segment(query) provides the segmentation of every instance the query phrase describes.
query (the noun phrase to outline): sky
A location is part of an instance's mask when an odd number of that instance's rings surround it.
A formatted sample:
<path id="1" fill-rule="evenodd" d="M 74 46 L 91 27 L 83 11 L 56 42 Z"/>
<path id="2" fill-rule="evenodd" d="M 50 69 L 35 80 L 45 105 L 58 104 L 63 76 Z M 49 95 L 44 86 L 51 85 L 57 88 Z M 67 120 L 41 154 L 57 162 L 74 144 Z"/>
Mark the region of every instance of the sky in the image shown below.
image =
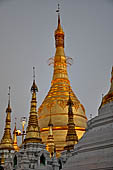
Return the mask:
<path id="1" fill-rule="evenodd" d="M 33 66 L 35 67 L 36 73 L 36 81 L 39 91 L 37 95 L 37 108 L 39 107 L 47 94 L 51 85 L 53 70 L 53 66 L 48 66 L 48 59 L 55 56 L 55 47 L 54 32 L 57 26 L 57 13 L 56 15 L 57 4 L 60 2 L 61 24 L 65 33 L 65 55 L 73 58 L 73 62 L 72 66 L 68 67 L 68 73 L 72 88 L 75 94 L 84 106 L 89 120 L 91 113 L 94 118 L 98 113 L 98 109 L 101 103 L 102 95 L 107 93 L 110 87 L 111 70 L 113 65 L 113 0 L 0 0 L 0 138 L 2 137 L 5 124 L 6 111 L 8 100 L 8 86 L 11 86 L 11 91 L 12 125 L 12 130 L 15 122 L 15 116 L 17 119 L 17 128 L 21 128 L 21 117 L 26 116 L 28 121 L 30 108 L 31 94 L 30 90 L 33 78 Z"/>

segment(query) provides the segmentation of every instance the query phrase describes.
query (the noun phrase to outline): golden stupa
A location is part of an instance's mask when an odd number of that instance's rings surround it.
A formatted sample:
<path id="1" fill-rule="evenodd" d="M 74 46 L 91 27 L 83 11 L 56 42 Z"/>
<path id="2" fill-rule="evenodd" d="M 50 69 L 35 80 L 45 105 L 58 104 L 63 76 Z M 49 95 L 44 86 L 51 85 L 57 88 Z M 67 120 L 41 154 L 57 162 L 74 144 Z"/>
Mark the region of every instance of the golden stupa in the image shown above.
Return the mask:
<path id="1" fill-rule="evenodd" d="M 6 118 L 4 132 L 3 136 L 1 140 L 0 146 L 0 150 L 14 150 L 13 141 L 11 134 L 11 124 L 10 126 L 11 122 L 11 113 L 12 111 L 10 105 L 10 86 L 9 88 L 9 94 L 8 92 L 9 97 L 8 106 L 6 110 Z"/>
<path id="2" fill-rule="evenodd" d="M 68 125 L 67 123 L 68 128 L 66 138 L 66 147 L 65 145 L 64 149 L 69 151 L 70 150 L 74 149 L 74 145 L 77 144 L 78 141 L 78 137 L 76 133 L 74 120 L 73 119 L 73 111 L 72 106 L 73 108 L 73 102 L 70 97 L 70 92 L 69 94 L 69 98 L 67 103 L 68 107 Z"/>
<path id="3" fill-rule="evenodd" d="M 57 152 L 64 150 L 64 146 L 66 145 L 66 140 L 68 117 L 68 108 L 67 104 L 69 93 L 70 90 L 70 96 L 72 100 L 74 105 L 73 106 L 74 121 L 76 126 L 76 130 L 78 138 L 79 139 L 82 137 L 85 131 L 87 122 L 87 118 L 85 114 L 85 110 L 83 106 L 77 98 L 71 88 L 69 78 L 68 79 L 67 67 L 66 56 L 64 52 L 64 32 L 61 26 L 60 21 L 60 14 L 58 9 L 58 24 L 57 28 L 55 32 L 55 36 L 56 52 L 54 58 L 54 71 L 50 89 L 42 104 L 41 105 L 38 110 L 39 122 L 42 140 L 43 143 L 46 143 L 48 135 L 49 127 L 48 129 L 48 124 L 50 116 L 50 108 L 51 110 L 51 114 L 53 126 L 53 130 L 54 140 Z"/>
<path id="4" fill-rule="evenodd" d="M 40 137 L 40 130 L 38 124 L 37 110 L 37 106 L 36 93 L 38 92 L 38 88 L 35 82 L 35 69 L 33 66 L 33 83 L 31 89 L 32 97 L 31 102 L 31 106 L 30 110 L 29 117 L 28 125 L 26 131 L 26 136 L 23 142 L 23 143 L 27 144 L 28 143 L 41 143 L 42 141 Z"/>
<path id="5" fill-rule="evenodd" d="M 17 144 L 17 136 L 16 132 L 17 134 L 16 123 L 15 121 L 15 125 L 13 133 L 13 146 L 15 150 L 15 151 L 19 151 L 19 148 Z"/>

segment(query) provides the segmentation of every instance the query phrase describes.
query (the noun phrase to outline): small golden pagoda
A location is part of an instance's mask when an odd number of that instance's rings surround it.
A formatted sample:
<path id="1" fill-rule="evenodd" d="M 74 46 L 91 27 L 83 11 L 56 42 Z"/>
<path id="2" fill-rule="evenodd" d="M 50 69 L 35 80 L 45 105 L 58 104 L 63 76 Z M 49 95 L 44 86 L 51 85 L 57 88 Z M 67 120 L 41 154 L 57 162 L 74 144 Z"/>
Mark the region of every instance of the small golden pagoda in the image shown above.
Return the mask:
<path id="1" fill-rule="evenodd" d="M 101 107 L 110 102 L 113 101 L 113 66 L 112 66 L 111 79 L 111 84 L 109 92 L 103 97 L 102 102 L 100 107 Z"/>
<path id="2" fill-rule="evenodd" d="M 9 97 L 8 106 L 6 110 L 6 115 L 7 113 L 6 118 L 6 122 L 3 136 L 1 140 L 0 146 L 0 150 L 14 150 L 12 137 L 11 134 L 11 125 L 10 127 L 11 119 L 11 114 L 10 99 L 10 86 L 9 89 L 9 94 L 8 92 Z"/>
<path id="3" fill-rule="evenodd" d="M 73 113 L 72 106 L 74 105 L 71 99 L 70 94 L 69 92 L 69 99 L 67 104 L 68 106 L 68 125 L 67 123 L 68 128 L 66 138 L 66 147 L 65 145 L 64 149 L 70 151 L 68 150 L 74 149 L 74 145 L 77 144 L 78 140 L 78 137 L 76 133 L 74 120 L 73 119 Z"/>
<path id="4" fill-rule="evenodd" d="M 64 50 L 64 32 L 61 26 L 60 22 L 60 18 L 59 7 L 57 11 L 58 13 L 58 24 L 57 28 L 55 32 L 55 38 L 56 52 L 54 58 L 54 71 L 50 89 L 47 95 L 38 110 L 39 120 L 39 124 L 41 132 L 41 134 L 42 140 L 45 144 L 47 139 L 49 128 L 48 129 L 49 115 L 49 111 L 51 107 L 51 114 L 53 125 L 53 132 L 56 149 L 57 152 L 64 150 L 64 146 L 66 145 L 66 140 L 65 142 L 68 126 L 67 128 L 68 118 L 68 108 L 67 104 L 69 91 L 70 91 L 70 95 L 73 102 L 73 113 L 74 121 L 76 125 L 76 130 L 78 138 L 79 139 L 83 136 L 84 132 L 85 132 L 87 119 L 85 114 L 85 110 L 83 106 L 77 98 L 71 88 L 70 83 L 68 76 L 67 69 L 67 63 L 66 56 Z"/>
<path id="5" fill-rule="evenodd" d="M 50 114 L 50 118 L 48 126 L 49 127 L 49 131 L 47 140 L 46 147 L 47 151 L 50 152 L 50 157 L 52 157 L 54 153 L 55 146 L 54 143 L 53 130 L 52 131 L 53 126 L 51 118 L 51 111 Z"/>
<path id="6" fill-rule="evenodd" d="M 13 146 L 15 150 L 15 151 L 19 151 L 19 148 L 17 144 L 17 134 L 16 123 L 15 121 L 15 125 L 13 133 Z"/>
<path id="7" fill-rule="evenodd" d="M 33 66 L 33 84 L 31 88 L 32 96 L 31 104 L 30 113 L 28 125 L 26 131 L 26 136 L 24 140 L 24 143 L 41 143 L 42 141 L 40 137 L 40 131 L 38 123 L 37 110 L 37 105 L 36 94 L 38 91 L 37 84 L 36 86 L 35 79 L 35 69 Z"/>

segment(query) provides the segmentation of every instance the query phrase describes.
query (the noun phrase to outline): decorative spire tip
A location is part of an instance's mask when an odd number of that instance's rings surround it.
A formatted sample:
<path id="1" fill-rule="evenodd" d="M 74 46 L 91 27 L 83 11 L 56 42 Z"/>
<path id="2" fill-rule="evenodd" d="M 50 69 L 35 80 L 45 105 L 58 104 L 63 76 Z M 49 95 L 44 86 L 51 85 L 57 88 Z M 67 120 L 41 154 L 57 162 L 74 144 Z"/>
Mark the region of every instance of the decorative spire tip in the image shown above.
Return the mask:
<path id="1" fill-rule="evenodd" d="M 8 102 L 9 107 L 10 105 L 10 93 L 11 87 L 9 85 L 9 90 L 8 95 L 9 97 Z"/>
<path id="2" fill-rule="evenodd" d="M 31 92 L 38 92 L 38 88 L 35 82 L 35 67 L 33 67 L 33 84 L 31 88 Z"/>
<path id="3" fill-rule="evenodd" d="M 72 106 L 73 104 L 74 106 L 72 99 L 71 98 L 71 94 L 70 96 L 71 92 L 71 88 L 69 86 L 69 98 L 67 104 L 68 105 Z"/>
<path id="4" fill-rule="evenodd" d="M 16 125 L 17 118 L 15 116 L 15 127 Z"/>
<path id="5" fill-rule="evenodd" d="M 58 9 L 56 11 L 58 14 L 58 26 L 60 23 L 60 4 L 58 4 Z"/>
<path id="6" fill-rule="evenodd" d="M 8 97 L 9 98 L 8 101 L 8 106 L 6 110 L 6 114 L 8 112 L 11 112 L 10 103 L 10 89 L 11 89 L 9 85 Z"/>
<path id="7" fill-rule="evenodd" d="M 33 67 L 33 81 L 35 81 L 35 67 Z"/>
<path id="8" fill-rule="evenodd" d="M 60 4 L 58 2 L 58 9 L 55 11 L 58 13 L 60 13 Z"/>

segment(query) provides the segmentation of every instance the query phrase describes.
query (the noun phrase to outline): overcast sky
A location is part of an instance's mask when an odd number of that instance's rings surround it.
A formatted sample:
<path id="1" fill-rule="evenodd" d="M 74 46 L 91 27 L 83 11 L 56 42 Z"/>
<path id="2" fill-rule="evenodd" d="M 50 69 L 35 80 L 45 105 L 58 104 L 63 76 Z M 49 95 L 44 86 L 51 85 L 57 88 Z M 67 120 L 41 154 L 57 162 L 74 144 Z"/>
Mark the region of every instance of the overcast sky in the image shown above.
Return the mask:
<path id="1" fill-rule="evenodd" d="M 55 55 L 55 49 L 54 32 L 57 26 L 57 15 L 56 13 L 57 5 L 60 1 L 61 11 L 61 23 L 65 33 L 65 55 L 73 58 L 73 65 L 68 68 L 69 79 L 74 92 L 86 109 L 86 114 L 89 119 L 90 115 L 96 116 L 101 102 L 102 94 L 106 94 L 109 89 L 110 85 L 111 70 L 113 63 L 113 0 L 40 0 L 0 0 L 0 117 L 0 136 L 2 137 L 6 114 L 5 111 L 7 106 L 8 96 L 8 86 L 11 85 L 11 96 L 12 118 L 12 128 L 14 124 L 14 118 L 17 117 L 17 128 L 20 128 L 20 117 L 25 116 L 28 118 L 29 114 L 31 97 L 30 88 L 32 84 L 32 69 L 34 65 L 36 69 L 36 80 L 39 91 L 37 96 L 38 102 L 38 108 L 47 94 L 50 88 L 53 71 L 53 66 L 48 66 L 47 60 Z"/>

